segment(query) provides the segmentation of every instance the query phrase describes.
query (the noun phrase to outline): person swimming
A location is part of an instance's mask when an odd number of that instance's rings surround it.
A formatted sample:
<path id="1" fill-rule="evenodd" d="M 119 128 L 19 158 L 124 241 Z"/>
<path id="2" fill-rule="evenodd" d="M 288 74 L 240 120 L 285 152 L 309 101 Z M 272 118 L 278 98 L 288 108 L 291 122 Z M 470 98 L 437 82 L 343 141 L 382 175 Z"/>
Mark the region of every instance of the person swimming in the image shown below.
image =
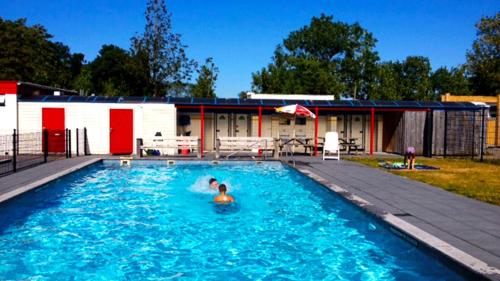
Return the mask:
<path id="1" fill-rule="evenodd" d="M 222 184 L 218 186 L 218 187 L 220 194 L 214 198 L 214 202 L 216 203 L 225 204 L 229 203 L 234 202 L 234 198 L 230 195 L 228 195 L 226 194 L 227 190 L 227 188 L 225 184 Z"/>
<path id="2" fill-rule="evenodd" d="M 215 178 L 211 178 L 209 181 L 209 187 L 212 189 L 218 189 L 219 185 L 216 179 Z"/>

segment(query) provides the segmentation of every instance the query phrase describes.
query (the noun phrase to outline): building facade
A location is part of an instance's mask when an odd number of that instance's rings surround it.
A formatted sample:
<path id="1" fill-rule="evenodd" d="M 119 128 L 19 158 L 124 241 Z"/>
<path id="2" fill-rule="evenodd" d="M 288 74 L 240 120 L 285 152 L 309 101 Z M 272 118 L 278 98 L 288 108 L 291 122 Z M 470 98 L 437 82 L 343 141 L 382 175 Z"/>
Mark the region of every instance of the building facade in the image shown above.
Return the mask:
<path id="1" fill-rule="evenodd" d="M 290 138 L 295 130 L 295 137 L 307 139 L 317 153 L 320 148 L 326 132 L 337 131 L 343 141 L 356 144 L 357 151 L 367 153 L 385 152 L 402 154 L 409 145 L 415 147 L 419 155 L 462 155 L 477 154 L 483 145 L 486 129 L 482 126 L 487 109 L 486 105 L 466 102 L 367 101 L 322 99 L 315 100 L 279 99 L 258 98 L 254 99 L 186 98 L 164 97 L 160 98 L 140 97 L 121 97 L 81 96 L 68 94 L 54 95 L 60 89 L 44 87 L 44 93 L 22 92 L 20 82 L 0 82 L 0 133 L 9 134 L 15 129 L 17 133 L 40 132 L 43 128 L 54 132 L 69 128 L 73 134 L 78 130 L 86 127 L 90 154 L 136 154 L 136 139 L 169 138 L 182 135 L 199 137 L 204 152 L 215 151 L 216 139 L 220 137 L 259 137 Z M 275 113 L 275 107 L 298 103 L 308 108 L 317 115 L 317 119 L 297 118 Z M 456 130 L 459 125 L 461 134 L 451 135 L 451 129 Z"/>

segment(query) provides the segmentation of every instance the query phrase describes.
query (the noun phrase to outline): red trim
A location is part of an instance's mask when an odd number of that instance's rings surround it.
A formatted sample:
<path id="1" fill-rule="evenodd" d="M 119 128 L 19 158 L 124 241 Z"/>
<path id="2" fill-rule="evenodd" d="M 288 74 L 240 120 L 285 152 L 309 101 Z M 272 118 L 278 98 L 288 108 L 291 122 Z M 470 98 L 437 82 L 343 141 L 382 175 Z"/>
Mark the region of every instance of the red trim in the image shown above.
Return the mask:
<path id="1" fill-rule="evenodd" d="M 0 94 L 12 94 L 17 95 L 17 81 L 0 81 Z"/>
<path id="2" fill-rule="evenodd" d="M 318 135 L 319 113 L 319 108 L 317 107 L 315 107 L 315 114 L 316 116 L 315 121 L 315 125 L 314 148 L 314 155 L 317 156 L 318 148 Z"/>
<path id="3" fill-rule="evenodd" d="M 200 125 L 201 133 L 201 145 L 200 150 L 201 157 L 203 157 L 204 148 L 205 132 L 204 124 L 205 114 L 205 110 L 204 112 L 205 107 L 206 106 L 203 105 L 199 106 L 201 115 L 201 127 Z"/>
<path id="4" fill-rule="evenodd" d="M 372 108 L 360 108 L 340 107 L 334 107 L 332 108 L 319 108 L 319 110 L 326 111 L 363 111 L 370 112 Z M 428 111 L 431 109 L 425 108 L 421 109 L 411 108 L 381 108 L 376 110 L 379 112 L 383 112 L 386 111 L 390 112 L 395 111 L 401 112 L 408 111 L 418 111 L 416 112 L 424 111 Z"/>
<path id="5" fill-rule="evenodd" d="M 260 108 L 268 110 L 273 110 L 276 108 L 275 107 L 255 106 L 250 107 L 242 106 L 220 106 L 202 105 L 207 109 L 232 109 L 251 110 L 257 110 Z M 176 108 L 183 109 L 199 109 L 200 107 L 200 105 L 176 105 Z"/>
<path id="6" fill-rule="evenodd" d="M 203 105 L 205 109 L 229 109 L 252 110 L 259 110 L 260 107 L 263 110 L 273 110 L 277 107 L 263 106 L 221 106 L 207 105 Z M 318 107 L 318 111 L 363 111 L 370 112 L 371 108 L 363 107 L 359 108 L 349 107 Z M 425 111 L 430 111 L 430 108 L 422 108 L 418 109 L 414 108 L 380 108 L 376 110 L 379 112 L 389 111 L 388 112 L 396 111 L 400 112 L 409 111 L 414 111 L 418 112 Z M 176 105 L 176 108 L 183 109 L 199 109 L 201 105 Z"/>
<path id="7" fill-rule="evenodd" d="M 375 119 L 375 108 L 372 107 L 371 110 L 370 128 L 370 155 L 373 155 L 374 149 L 374 137 Z"/>

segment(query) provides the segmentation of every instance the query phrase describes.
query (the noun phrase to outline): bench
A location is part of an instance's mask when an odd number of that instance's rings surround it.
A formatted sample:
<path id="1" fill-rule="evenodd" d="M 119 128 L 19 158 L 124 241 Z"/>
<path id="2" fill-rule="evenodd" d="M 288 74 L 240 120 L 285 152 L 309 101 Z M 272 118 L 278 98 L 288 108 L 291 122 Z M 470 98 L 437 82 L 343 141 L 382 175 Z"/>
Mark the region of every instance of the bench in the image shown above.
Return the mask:
<path id="1" fill-rule="evenodd" d="M 221 152 L 225 152 L 230 153 L 225 157 L 227 158 L 241 152 L 250 153 L 254 153 L 265 157 L 268 153 L 276 155 L 276 149 L 275 147 L 276 143 L 272 137 L 219 137 L 216 141 L 216 158 L 220 158 Z"/>
<path id="2" fill-rule="evenodd" d="M 146 139 L 142 141 L 140 148 L 142 152 L 146 152 L 149 150 L 158 150 L 160 153 L 160 155 L 178 155 L 178 150 L 188 150 L 189 152 L 196 151 L 199 158 L 201 157 L 201 153 L 200 148 L 201 144 L 200 139 L 196 136 L 179 136 L 175 137 L 159 138 L 150 139 Z"/>

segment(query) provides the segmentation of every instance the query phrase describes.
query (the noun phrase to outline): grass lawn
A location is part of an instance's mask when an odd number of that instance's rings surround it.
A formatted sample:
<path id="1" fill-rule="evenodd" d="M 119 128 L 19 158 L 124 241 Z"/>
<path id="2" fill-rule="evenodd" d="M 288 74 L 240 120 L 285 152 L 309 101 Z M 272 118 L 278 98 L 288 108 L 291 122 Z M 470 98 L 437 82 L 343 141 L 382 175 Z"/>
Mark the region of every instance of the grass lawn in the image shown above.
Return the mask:
<path id="1" fill-rule="evenodd" d="M 387 158 L 379 159 L 375 157 L 351 157 L 345 159 L 361 163 L 370 166 L 380 168 L 395 174 L 423 182 L 462 195 L 496 205 L 500 205 L 500 160 L 492 160 L 483 162 L 473 161 L 469 159 L 451 159 L 431 158 L 417 157 L 416 162 L 420 164 L 439 167 L 439 171 L 401 171 L 389 170 L 378 166 L 378 160 L 397 162 L 402 162 L 404 157 L 396 158 Z"/>

